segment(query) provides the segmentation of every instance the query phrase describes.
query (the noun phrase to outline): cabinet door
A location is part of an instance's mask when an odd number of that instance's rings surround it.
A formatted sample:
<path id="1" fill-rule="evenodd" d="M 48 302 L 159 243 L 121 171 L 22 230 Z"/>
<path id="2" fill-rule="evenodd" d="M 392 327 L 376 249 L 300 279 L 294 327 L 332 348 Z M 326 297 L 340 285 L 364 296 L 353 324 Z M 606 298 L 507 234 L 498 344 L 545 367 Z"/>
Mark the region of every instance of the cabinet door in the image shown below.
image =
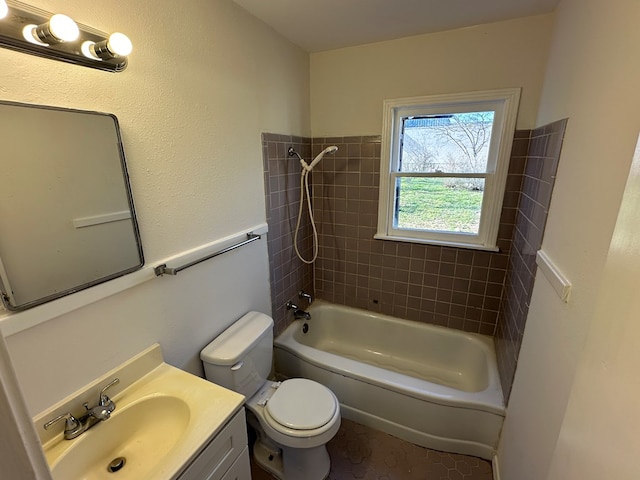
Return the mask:
<path id="1" fill-rule="evenodd" d="M 251 472 L 249 455 L 247 446 L 226 473 L 221 480 L 251 480 Z M 206 479 L 209 480 L 214 480 L 212 479 Z"/>
<path id="2" fill-rule="evenodd" d="M 247 446 L 246 423 L 244 409 L 241 409 L 215 437 L 210 442 L 182 474 L 178 480 L 221 480 L 225 474 L 237 459 L 241 460 L 240 456 Z M 246 461 L 247 467 L 249 464 L 248 455 Z M 250 476 L 245 478 L 250 480 Z"/>

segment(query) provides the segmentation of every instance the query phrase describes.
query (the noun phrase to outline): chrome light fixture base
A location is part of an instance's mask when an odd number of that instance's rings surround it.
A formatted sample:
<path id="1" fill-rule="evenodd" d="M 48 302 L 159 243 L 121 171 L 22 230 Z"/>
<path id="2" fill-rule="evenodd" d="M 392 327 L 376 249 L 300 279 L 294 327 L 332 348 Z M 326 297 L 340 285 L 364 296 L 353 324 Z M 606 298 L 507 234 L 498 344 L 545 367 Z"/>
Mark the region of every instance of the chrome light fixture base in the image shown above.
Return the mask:
<path id="1" fill-rule="evenodd" d="M 86 43 L 106 45 L 110 35 L 85 25 L 77 23 L 79 34 L 78 39 L 71 41 L 53 41 L 49 43 L 46 39 L 55 40 L 52 36 L 41 33 L 47 31 L 47 26 L 52 16 L 51 13 L 31 6 L 18 1 L 7 0 L 8 10 L 6 17 L 0 19 L 0 46 L 12 50 L 83 66 L 113 72 L 122 72 L 127 66 L 127 56 L 114 56 L 110 58 L 106 55 L 101 58 L 87 53 L 87 49 L 82 47 Z M 27 40 L 32 29 L 35 41 Z"/>

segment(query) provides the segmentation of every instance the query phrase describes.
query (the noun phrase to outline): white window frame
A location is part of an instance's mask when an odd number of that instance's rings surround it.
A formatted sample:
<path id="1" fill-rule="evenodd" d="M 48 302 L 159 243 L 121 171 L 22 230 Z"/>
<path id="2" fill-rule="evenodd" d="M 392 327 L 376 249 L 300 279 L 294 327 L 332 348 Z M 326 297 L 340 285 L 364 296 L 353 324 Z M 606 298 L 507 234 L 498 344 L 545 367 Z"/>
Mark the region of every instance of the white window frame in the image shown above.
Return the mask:
<path id="1" fill-rule="evenodd" d="M 493 251 L 499 251 L 496 244 L 504 194 L 520 96 L 520 88 L 503 89 L 455 94 L 434 95 L 385 100 L 383 104 L 383 129 L 382 133 L 378 229 L 373 238 L 380 239 L 451 246 Z M 394 214 L 396 178 L 406 176 L 398 172 L 400 148 L 400 132 L 403 117 L 412 116 L 473 112 L 476 111 L 495 111 L 489 153 L 487 171 L 484 175 L 485 185 L 478 234 L 443 232 L 394 228 Z M 438 174 L 410 174 L 414 176 L 434 177 Z"/>

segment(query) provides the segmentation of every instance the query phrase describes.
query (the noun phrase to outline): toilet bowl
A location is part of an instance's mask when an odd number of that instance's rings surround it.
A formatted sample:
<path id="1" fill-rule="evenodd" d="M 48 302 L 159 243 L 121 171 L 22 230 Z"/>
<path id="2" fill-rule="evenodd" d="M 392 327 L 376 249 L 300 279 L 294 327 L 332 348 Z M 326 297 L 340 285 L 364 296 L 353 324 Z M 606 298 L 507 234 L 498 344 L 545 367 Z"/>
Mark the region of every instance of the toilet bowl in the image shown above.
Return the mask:
<path id="1" fill-rule="evenodd" d="M 297 378 L 279 382 L 268 381 L 267 377 L 270 372 L 273 349 L 273 319 L 261 313 L 251 311 L 233 324 L 201 351 L 206 379 L 246 395 L 245 406 L 248 411 L 248 423 L 256 431 L 257 439 L 253 447 L 253 455 L 257 464 L 282 480 L 321 480 L 327 477 L 330 469 L 330 459 L 325 445 L 338 431 L 340 424 L 340 411 L 338 399 L 328 388 L 312 380 Z"/>
<path id="2" fill-rule="evenodd" d="M 305 379 L 292 379 L 282 382 L 267 382 L 259 392 L 244 403 L 254 420 L 249 422 L 258 432 L 258 445 L 254 446 L 254 458 L 259 465 L 279 477 L 284 479 L 307 478 L 326 478 L 330 469 L 330 461 L 325 445 L 337 432 L 340 426 L 340 413 L 338 400 L 331 391 L 319 383 Z M 278 455 L 273 455 L 273 443 L 283 451 L 282 456 L 287 458 L 280 468 Z M 282 477 L 278 473 L 282 468 Z"/>

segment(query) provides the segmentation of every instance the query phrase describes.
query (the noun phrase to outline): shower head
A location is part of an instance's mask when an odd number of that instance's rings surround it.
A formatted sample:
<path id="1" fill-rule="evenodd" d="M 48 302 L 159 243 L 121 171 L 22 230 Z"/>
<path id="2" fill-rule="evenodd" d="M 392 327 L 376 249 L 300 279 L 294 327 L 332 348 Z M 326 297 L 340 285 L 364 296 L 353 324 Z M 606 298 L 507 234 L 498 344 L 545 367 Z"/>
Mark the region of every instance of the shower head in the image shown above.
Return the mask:
<path id="1" fill-rule="evenodd" d="M 293 147 L 289 147 L 287 152 L 289 156 L 297 156 L 303 169 L 308 172 L 312 170 L 315 165 L 322 159 L 325 154 L 330 153 L 334 153 L 338 150 L 338 146 L 330 146 L 326 148 L 315 157 L 313 161 L 309 164 L 305 161 Z"/>
<path id="2" fill-rule="evenodd" d="M 316 156 L 312 162 L 307 166 L 303 165 L 303 166 L 307 171 L 311 171 L 320 161 L 324 156 L 325 154 L 330 153 L 335 153 L 338 149 L 338 147 L 334 145 L 335 146 L 330 146 L 326 148 Z"/>

